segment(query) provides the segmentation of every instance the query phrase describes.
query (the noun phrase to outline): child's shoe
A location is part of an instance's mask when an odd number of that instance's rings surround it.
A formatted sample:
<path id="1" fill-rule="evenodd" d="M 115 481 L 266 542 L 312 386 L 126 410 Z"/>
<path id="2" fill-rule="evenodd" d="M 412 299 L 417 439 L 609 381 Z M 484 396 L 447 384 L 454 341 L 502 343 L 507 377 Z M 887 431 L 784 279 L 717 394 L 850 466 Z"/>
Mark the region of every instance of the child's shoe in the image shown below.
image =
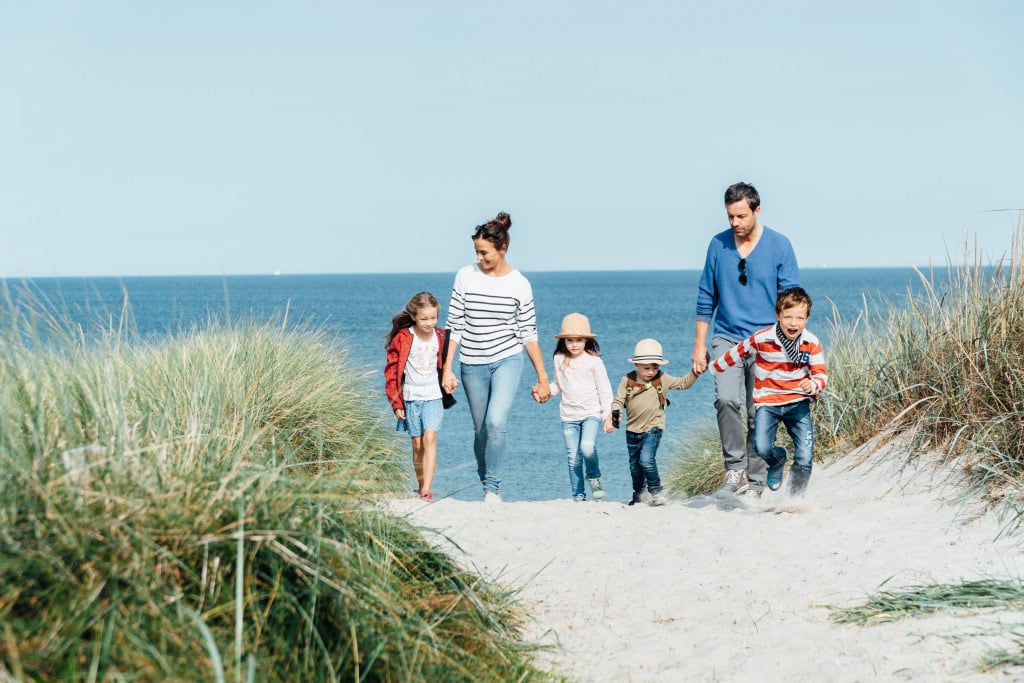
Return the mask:
<path id="1" fill-rule="evenodd" d="M 584 502 L 586 499 L 585 494 L 575 494 L 572 499 L 575 502 Z"/>
<path id="2" fill-rule="evenodd" d="M 789 491 L 792 496 L 802 496 L 805 492 L 809 478 L 809 473 L 802 472 L 794 468 L 791 471 Z"/>
<path id="3" fill-rule="evenodd" d="M 600 478 L 587 479 L 591 487 L 592 494 L 592 498 L 596 501 L 602 500 L 605 496 L 605 493 L 602 486 Z"/>
<path id="4" fill-rule="evenodd" d="M 770 490 L 776 491 L 781 487 L 783 480 L 783 476 L 787 453 L 783 447 L 779 446 L 774 446 L 773 451 L 777 465 L 772 465 L 767 468 L 767 485 Z"/>

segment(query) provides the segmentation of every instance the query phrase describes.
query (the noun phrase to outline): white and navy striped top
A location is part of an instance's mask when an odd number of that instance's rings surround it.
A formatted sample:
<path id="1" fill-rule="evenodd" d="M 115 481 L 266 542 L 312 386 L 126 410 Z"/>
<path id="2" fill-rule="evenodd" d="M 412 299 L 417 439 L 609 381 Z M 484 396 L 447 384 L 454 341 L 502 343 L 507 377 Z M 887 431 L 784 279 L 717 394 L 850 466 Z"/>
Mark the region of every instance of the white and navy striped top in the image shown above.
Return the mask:
<path id="1" fill-rule="evenodd" d="M 446 327 L 450 330 L 452 340 L 460 344 L 459 362 L 470 365 L 492 363 L 514 355 L 521 351 L 523 344 L 537 339 L 534 301 L 530 282 L 516 269 L 503 276 L 495 277 L 483 274 L 474 263 L 460 269 L 456 275 L 449 305 Z"/>

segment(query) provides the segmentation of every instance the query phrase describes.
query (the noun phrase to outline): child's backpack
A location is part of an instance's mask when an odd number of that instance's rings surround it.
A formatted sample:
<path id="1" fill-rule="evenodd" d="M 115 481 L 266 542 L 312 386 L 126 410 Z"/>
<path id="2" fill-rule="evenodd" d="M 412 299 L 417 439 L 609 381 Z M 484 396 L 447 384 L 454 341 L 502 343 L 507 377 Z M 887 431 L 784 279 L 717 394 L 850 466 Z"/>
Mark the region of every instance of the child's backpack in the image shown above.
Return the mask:
<path id="1" fill-rule="evenodd" d="M 635 370 L 627 374 L 627 383 L 626 394 L 623 404 L 623 408 L 626 409 L 630 398 L 652 387 L 657 392 L 661 409 L 664 410 L 670 403 L 662 386 L 661 377 L 663 373 L 659 370 L 655 377 L 649 383 L 643 383 L 636 381 L 636 374 Z"/>

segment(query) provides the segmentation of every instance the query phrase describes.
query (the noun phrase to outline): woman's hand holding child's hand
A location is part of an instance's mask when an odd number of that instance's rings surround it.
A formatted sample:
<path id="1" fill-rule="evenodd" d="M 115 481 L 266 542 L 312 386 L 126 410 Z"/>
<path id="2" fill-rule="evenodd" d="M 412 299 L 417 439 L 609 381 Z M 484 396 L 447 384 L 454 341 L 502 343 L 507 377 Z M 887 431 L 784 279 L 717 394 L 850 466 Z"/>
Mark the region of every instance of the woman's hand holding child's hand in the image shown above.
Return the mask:
<path id="1" fill-rule="evenodd" d="M 442 377 L 442 387 L 448 394 L 454 393 L 458 385 L 458 381 L 453 372 L 449 370 L 444 370 Z"/>
<path id="2" fill-rule="evenodd" d="M 551 394 L 550 386 L 547 381 L 541 380 L 532 387 L 531 392 L 535 401 L 539 403 L 545 403 L 550 398 Z"/>

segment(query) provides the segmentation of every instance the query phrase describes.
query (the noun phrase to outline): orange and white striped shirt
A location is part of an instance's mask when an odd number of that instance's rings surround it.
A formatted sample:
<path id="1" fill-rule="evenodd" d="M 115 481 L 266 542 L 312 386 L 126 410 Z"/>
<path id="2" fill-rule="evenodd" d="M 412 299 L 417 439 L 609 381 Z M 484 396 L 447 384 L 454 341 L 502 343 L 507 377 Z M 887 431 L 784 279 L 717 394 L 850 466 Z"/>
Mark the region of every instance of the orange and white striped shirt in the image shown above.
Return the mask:
<path id="1" fill-rule="evenodd" d="M 722 372 L 741 363 L 743 358 L 755 357 L 753 399 L 756 404 L 769 405 L 782 405 L 816 397 L 826 388 L 827 374 L 822 345 L 814 334 L 805 329 L 802 334 L 800 344 L 800 362 L 792 362 L 776 336 L 776 329 L 774 325 L 755 332 L 750 338 L 739 343 L 713 362 L 710 367 L 715 372 Z M 802 391 L 799 386 L 803 379 L 810 379 L 812 386 L 810 394 Z"/>

